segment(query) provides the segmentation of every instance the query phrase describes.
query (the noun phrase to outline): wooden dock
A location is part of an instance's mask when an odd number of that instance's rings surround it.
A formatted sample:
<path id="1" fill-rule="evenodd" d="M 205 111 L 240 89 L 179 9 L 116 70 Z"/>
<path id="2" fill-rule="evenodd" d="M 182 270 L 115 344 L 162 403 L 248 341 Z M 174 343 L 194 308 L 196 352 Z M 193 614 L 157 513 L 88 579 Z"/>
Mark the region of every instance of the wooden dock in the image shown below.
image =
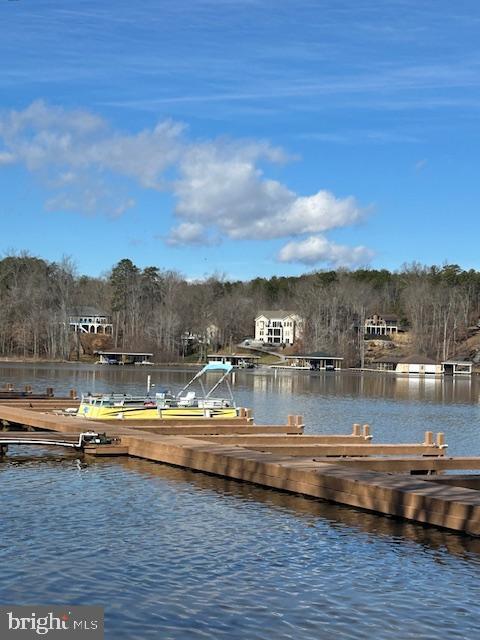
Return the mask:
<path id="1" fill-rule="evenodd" d="M 407 444 L 373 444 L 369 426 L 354 425 L 351 433 L 344 435 L 305 435 L 301 416 L 290 416 L 285 425 L 254 425 L 247 411 L 240 417 L 231 420 L 171 421 L 151 421 L 147 424 L 113 420 L 98 422 L 55 414 L 50 400 L 36 402 L 34 407 L 27 407 L 22 400 L 3 403 L 0 399 L 0 421 L 8 431 L 0 432 L 0 450 L 3 440 L 23 428 L 42 432 L 47 439 L 60 432 L 64 438 L 76 436 L 89 429 L 104 434 L 113 441 L 108 444 L 88 445 L 83 448 L 86 455 L 125 455 L 168 464 L 304 495 L 382 514 L 449 529 L 480 537 L 480 476 L 459 476 L 459 482 L 455 485 L 455 476 L 436 475 L 452 469 L 480 469 L 480 457 L 451 458 L 446 456 L 446 446 L 443 435 L 426 431 L 423 442 Z"/>

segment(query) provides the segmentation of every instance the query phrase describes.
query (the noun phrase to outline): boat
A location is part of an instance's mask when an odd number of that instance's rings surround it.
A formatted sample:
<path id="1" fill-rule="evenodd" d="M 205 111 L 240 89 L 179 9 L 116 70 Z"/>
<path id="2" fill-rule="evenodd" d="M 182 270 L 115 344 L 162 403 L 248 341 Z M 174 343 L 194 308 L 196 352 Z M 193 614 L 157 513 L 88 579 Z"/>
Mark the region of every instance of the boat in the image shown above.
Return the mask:
<path id="1" fill-rule="evenodd" d="M 117 393 L 105 394 L 83 394 L 76 416 L 78 417 L 94 420 L 132 419 L 137 420 L 172 419 L 227 418 L 236 417 L 239 412 L 235 404 L 229 383 L 228 378 L 233 368 L 232 364 L 210 363 L 204 366 L 175 396 L 166 389 L 152 395 L 148 389 L 146 395 L 138 396 Z M 205 387 L 204 382 L 209 373 L 220 373 L 220 377 L 208 391 Z M 224 382 L 231 396 L 227 399 L 213 396 L 214 392 Z M 201 386 L 202 395 L 198 397 L 192 386 L 197 383 Z"/>

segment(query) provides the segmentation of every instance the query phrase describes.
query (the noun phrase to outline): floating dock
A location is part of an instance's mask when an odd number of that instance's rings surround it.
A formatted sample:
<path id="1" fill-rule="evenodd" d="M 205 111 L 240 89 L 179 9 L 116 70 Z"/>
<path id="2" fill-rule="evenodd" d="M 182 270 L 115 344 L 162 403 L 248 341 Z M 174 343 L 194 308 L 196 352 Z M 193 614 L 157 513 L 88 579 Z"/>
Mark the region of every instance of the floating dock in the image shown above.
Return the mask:
<path id="1" fill-rule="evenodd" d="M 351 433 L 344 435 L 305 435 L 301 416 L 289 416 L 285 425 L 254 425 L 249 411 L 244 410 L 239 417 L 225 421 L 218 419 L 150 421 L 146 424 L 124 420 L 100 422 L 62 415 L 64 400 L 40 400 L 30 403 L 22 399 L 0 402 L 0 418 L 4 431 L 0 432 L 0 452 L 16 435 L 25 444 L 40 437 L 54 445 L 60 433 L 64 442 L 72 442 L 87 430 L 105 434 L 105 444 L 84 443 L 82 449 L 86 455 L 126 455 L 177 466 L 321 499 L 377 513 L 453 530 L 474 536 L 480 535 L 480 475 L 450 476 L 440 474 L 449 470 L 480 470 L 480 457 L 447 458 L 444 436 L 427 431 L 423 442 L 410 444 L 373 444 L 369 426 L 355 424 Z"/>

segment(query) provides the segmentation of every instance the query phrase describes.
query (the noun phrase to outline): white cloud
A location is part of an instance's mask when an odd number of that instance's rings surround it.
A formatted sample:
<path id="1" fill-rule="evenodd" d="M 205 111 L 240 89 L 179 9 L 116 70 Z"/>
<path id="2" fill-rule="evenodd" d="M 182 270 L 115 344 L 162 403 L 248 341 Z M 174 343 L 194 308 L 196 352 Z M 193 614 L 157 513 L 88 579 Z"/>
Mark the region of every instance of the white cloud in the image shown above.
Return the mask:
<path id="1" fill-rule="evenodd" d="M 299 195 L 280 182 L 265 176 L 266 165 L 286 163 L 290 159 L 282 149 L 261 140 L 234 140 L 221 138 L 208 141 L 189 140 L 184 124 L 170 120 L 160 122 L 152 128 L 132 133 L 113 130 L 104 119 L 87 111 L 62 109 L 37 101 L 22 111 L 0 112 L 0 164 L 20 163 L 42 179 L 51 193 L 45 205 L 49 211 L 76 211 L 90 215 L 101 213 L 114 217 L 119 216 L 136 204 L 128 190 L 141 188 L 169 191 L 176 197 L 174 213 L 178 221 L 166 240 L 170 245 L 213 244 L 219 237 L 256 240 L 295 237 L 321 233 L 358 222 L 366 214 L 353 197 L 339 198 L 324 189 L 310 195 Z M 318 261 L 313 256 L 322 252 L 319 244 L 326 243 L 331 250 L 326 259 L 339 264 L 347 259 L 347 253 L 365 257 L 367 250 L 337 247 L 320 236 L 285 246 L 279 259 L 288 260 L 298 254 L 304 262 Z"/>
<path id="2" fill-rule="evenodd" d="M 300 197 L 279 182 L 265 178 L 257 163 L 265 157 L 272 159 L 275 155 L 275 151 L 264 145 L 256 147 L 251 146 L 246 150 L 214 143 L 190 148 L 180 163 L 180 177 L 175 186 L 175 192 L 178 198 L 177 213 L 182 219 L 199 224 L 216 225 L 227 236 L 235 239 L 248 238 L 275 238 L 301 235 L 307 233 L 324 232 L 330 229 L 351 225 L 361 219 L 364 213 L 352 197 L 341 199 L 326 191 L 321 191 L 311 196 Z"/>
<path id="3" fill-rule="evenodd" d="M 197 223 L 182 223 L 171 230 L 170 236 L 166 240 L 167 244 L 174 246 L 192 244 L 203 245 L 211 243 L 206 233 L 206 231 L 202 225 Z"/>
<path id="4" fill-rule="evenodd" d="M 8 152 L 4 152 L 0 151 L 0 166 L 3 165 L 13 164 L 15 162 L 15 158 L 14 155 Z"/>
<path id="5" fill-rule="evenodd" d="M 286 244 L 280 251 L 278 255 L 278 259 L 283 262 L 297 262 L 309 265 L 313 265 L 319 263 L 326 263 L 334 267 L 353 267 L 367 264 L 373 258 L 373 252 L 367 248 L 362 246 L 352 247 L 337 244 L 328 240 L 322 236 L 311 236 L 301 241 L 293 241 Z"/>

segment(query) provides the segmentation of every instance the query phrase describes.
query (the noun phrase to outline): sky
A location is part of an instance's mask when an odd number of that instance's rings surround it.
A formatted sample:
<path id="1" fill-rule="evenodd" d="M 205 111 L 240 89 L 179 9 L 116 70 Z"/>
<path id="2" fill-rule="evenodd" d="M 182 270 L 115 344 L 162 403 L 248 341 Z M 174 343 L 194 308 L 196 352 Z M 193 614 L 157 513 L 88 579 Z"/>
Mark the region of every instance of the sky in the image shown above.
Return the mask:
<path id="1" fill-rule="evenodd" d="M 480 139 L 480 4 L 475 0 L 147 0 L 0 0 L 0 254 L 25 251 L 55 262 L 70 255 L 81 274 L 102 275 L 125 256 L 141 267 L 153 265 L 196 279 L 216 273 L 231 279 L 293 275 L 320 269 L 361 267 L 399 269 L 404 263 L 455 264 L 480 270 L 478 151 Z"/>

